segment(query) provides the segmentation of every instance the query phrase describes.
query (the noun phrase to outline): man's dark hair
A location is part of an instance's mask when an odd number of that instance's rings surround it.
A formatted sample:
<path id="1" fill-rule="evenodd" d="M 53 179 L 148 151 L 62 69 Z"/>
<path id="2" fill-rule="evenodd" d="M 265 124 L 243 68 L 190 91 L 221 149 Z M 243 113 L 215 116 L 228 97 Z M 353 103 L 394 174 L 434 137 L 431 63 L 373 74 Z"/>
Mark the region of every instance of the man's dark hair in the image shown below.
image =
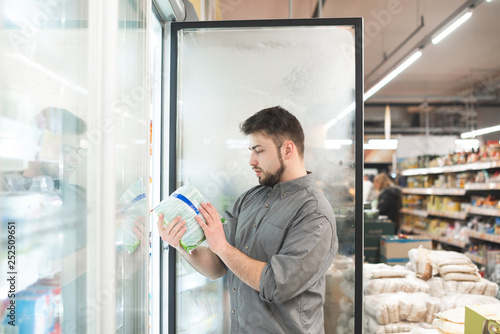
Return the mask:
<path id="1" fill-rule="evenodd" d="M 256 113 L 240 124 L 240 131 L 246 135 L 248 135 L 259 132 L 262 132 L 272 138 L 278 150 L 285 140 L 289 140 L 293 141 L 298 150 L 299 157 L 304 157 L 304 133 L 301 125 L 297 118 L 285 109 L 280 106 L 273 107 L 264 109 Z"/>
<path id="2" fill-rule="evenodd" d="M 71 112 L 67 110 L 62 108 L 52 107 L 47 107 L 40 112 L 35 116 L 35 120 L 39 128 L 43 130 L 48 130 L 56 133 L 63 134 L 81 135 L 87 130 L 85 121 L 75 115 Z"/>

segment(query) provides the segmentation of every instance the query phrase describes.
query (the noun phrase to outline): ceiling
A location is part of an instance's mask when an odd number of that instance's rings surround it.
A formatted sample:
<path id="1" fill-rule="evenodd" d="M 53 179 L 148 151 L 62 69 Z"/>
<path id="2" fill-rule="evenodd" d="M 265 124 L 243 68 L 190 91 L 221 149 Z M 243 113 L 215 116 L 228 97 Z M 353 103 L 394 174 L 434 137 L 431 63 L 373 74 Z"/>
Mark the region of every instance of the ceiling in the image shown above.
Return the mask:
<path id="1" fill-rule="evenodd" d="M 500 0 L 485 1 L 474 0 L 323 0 L 320 17 L 364 17 L 364 54 L 365 92 L 369 89 L 418 49 L 422 50 L 422 57 L 365 102 L 365 132 L 383 131 L 383 110 L 388 103 L 393 111 L 393 129 L 403 131 L 405 127 L 415 128 L 417 132 L 422 132 L 425 125 L 430 132 L 448 129 L 453 133 L 475 126 L 478 108 L 483 107 L 495 108 L 500 115 L 500 14 Z M 219 0 L 220 18 L 226 20 L 305 18 L 314 17 L 318 12 L 318 0 Z M 437 45 L 431 43 L 430 38 L 443 29 L 444 25 L 470 6 L 474 14 L 464 24 Z"/>

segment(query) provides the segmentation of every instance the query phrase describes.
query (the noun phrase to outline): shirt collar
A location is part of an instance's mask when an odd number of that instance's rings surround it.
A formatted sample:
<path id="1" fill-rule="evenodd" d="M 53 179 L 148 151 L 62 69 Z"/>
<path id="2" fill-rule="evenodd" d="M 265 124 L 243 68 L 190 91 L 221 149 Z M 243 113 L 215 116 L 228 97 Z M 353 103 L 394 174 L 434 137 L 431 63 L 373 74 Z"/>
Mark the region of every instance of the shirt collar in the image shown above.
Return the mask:
<path id="1" fill-rule="evenodd" d="M 273 187 L 272 191 L 279 191 L 281 196 L 286 196 L 292 193 L 305 188 L 313 184 L 313 181 L 311 172 L 307 172 L 307 175 L 288 181 L 284 182 L 280 182 Z"/>

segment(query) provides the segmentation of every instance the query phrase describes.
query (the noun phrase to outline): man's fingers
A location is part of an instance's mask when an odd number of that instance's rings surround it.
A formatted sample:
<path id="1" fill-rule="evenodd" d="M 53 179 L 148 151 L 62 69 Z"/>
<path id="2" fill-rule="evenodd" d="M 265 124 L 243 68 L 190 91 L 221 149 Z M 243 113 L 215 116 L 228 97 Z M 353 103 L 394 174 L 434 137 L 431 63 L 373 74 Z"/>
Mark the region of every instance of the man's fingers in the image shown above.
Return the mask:
<path id="1" fill-rule="evenodd" d="M 208 217 L 206 218 L 210 218 L 216 220 L 218 217 L 218 213 L 213 206 L 209 203 L 201 203 L 200 211 L 205 214 L 203 215 Z"/>
<path id="2" fill-rule="evenodd" d="M 170 222 L 166 225 L 166 230 L 169 235 L 171 232 L 171 231 L 182 218 L 181 216 L 177 216 Z"/>
<path id="3" fill-rule="evenodd" d="M 161 234 L 165 229 L 165 227 L 163 223 L 163 214 L 160 214 L 157 222 L 158 229 Z"/>
<path id="4" fill-rule="evenodd" d="M 202 219 L 198 216 L 195 216 L 195 219 L 198 223 L 204 232 L 207 227 L 207 223 Z"/>
<path id="5" fill-rule="evenodd" d="M 177 237 L 177 236 L 181 230 L 182 229 L 185 227 L 186 222 L 183 220 L 182 220 L 172 228 L 171 232 L 168 234 L 173 236 L 173 238 Z M 179 237 L 180 240 L 181 235 L 182 237 L 183 232 Z"/>

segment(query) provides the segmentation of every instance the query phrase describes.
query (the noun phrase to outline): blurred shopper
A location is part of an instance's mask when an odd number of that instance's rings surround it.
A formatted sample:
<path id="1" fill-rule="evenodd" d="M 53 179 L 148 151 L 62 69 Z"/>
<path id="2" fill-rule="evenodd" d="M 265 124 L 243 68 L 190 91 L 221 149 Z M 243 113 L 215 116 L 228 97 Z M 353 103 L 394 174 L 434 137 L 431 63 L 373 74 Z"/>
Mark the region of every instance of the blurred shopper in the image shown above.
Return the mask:
<path id="1" fill-rule="evenodd" d="M 399 233 L 400 221 L 400 210 L 402 206 L 402 193 L 400 188 L 395 185 L 387 174 L 382 173 L 377 175 L 374 179 L 374 187 L 379 191 L 378 200 L 378 205 L 379 215 L 384 215 L 388 217 L 395 225 L 395 233 Z"/>
<path id="2" fill-rule="evenodd" d="M 363 202 L 371 202 L 376 199 L 377 199 L 377 192 L 372 181 L 370 180 L 370 176 L 366 174 L 364 175 L 363 188 Z"/>

